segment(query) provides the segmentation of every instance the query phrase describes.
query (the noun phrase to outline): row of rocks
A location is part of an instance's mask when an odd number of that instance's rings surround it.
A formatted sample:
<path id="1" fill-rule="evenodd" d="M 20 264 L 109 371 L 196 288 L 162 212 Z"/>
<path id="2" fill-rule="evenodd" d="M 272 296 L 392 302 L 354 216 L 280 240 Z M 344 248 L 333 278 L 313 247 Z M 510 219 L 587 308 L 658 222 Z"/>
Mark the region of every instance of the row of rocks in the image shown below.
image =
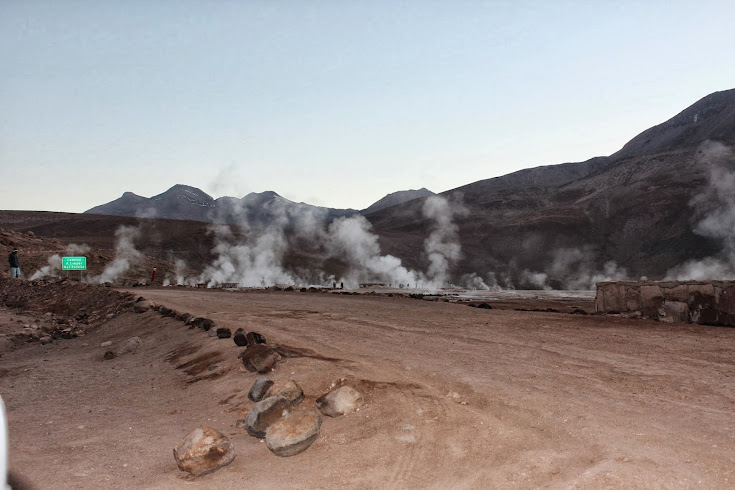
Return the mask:
<path id="1" fill-rule="evenodd" d="M 135 302 L 134 311 L 141 313 L 152 309 L 164 316 L 182 321 L 191 328 L 200 328 L 219 338 L 233 338 L 236 345 L 247 347 L 238 355 L 247 371 L 259 374 L 248 392 L 248 398 L 256 403 L 246 417 L 237 421 L 236 427 L 244 429 L 251 436 L 265 440 L 267 448 L 276 455 L 284 457 L 292 456 L 304 451 L 318 438 L 322 423 L 322 416 L 336 417 L 358 410 L 365 403 L 362 395 L 349 385 L 341 386 L 317 398 L 314 409 L 303 408 L 301 404 L 305 397 L 303 390 L 294 380 L 273 381 L 263 374 L 273 371 L 281 357 L 275 348 L 268 345 L 265 337 L 256 332 L 246 332 L 240 328 L 232 335 L 229 328 L 216 326 L 212 320 L 181 313 L 161 305 L 155 305 L 141 297 Z M 228 464 L 235 458 L 234 447 L 227 437 L 216 429 L 205 425 L 190 432 L 174 450 L 174 456 L 179 468 L 196 476 L 206 475 Z M 110 358 L 137 349 L 140 339 L 134 338 L 124 343 L 115 351 L 109 351 Z"/>

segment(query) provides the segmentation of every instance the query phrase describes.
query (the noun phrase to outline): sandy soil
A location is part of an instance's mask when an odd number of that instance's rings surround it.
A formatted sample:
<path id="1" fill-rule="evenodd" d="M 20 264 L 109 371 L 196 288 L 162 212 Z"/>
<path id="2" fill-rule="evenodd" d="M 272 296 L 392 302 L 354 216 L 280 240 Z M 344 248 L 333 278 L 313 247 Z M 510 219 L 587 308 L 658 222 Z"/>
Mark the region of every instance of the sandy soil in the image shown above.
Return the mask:
<path id="1" fill-rule="evenodd" d="M 308 406 L 340 379 L 365 393 L 367 404 L 360 412 L 323 422 L 321 436 L 304 454 L 282 459 L 268 452 L 265 444 L 234 427 L 253 405 L 245 396 L 256 376 L 243 370 L 236 356 L 242 350 L 229 339 L 221 340 L 154 312 L 123 314 L 82 337 L 46 345 L 34 343 L 1 356 L 0 391 L 7 405 L 11 437 L 10 468 L 39 488 L 602 488 L 677 488 L 681 487 L 732 488 L 735 484 L 735 329 L 665 324 L 624 318 L 472 308 L 459 304 L 399 298 L 276 292 L 238 292 L 166 288 L 132 290 L 161 305 L 214 319 L 218 325 L 259 331 L 271 342 L 291 347 L 295 357 L 284 358 L 271 374 L 272 379 L 295 379 L 304 389 Z M 212 474 L 195 479 L 178 470 L 171 450 L 188 432 L 206 423 L 230 435 L 238 454 L 232 464 Z M 136 334 L 145 341 L 137 352 L 103 362 L 102 341 L 121 342 Z"/>

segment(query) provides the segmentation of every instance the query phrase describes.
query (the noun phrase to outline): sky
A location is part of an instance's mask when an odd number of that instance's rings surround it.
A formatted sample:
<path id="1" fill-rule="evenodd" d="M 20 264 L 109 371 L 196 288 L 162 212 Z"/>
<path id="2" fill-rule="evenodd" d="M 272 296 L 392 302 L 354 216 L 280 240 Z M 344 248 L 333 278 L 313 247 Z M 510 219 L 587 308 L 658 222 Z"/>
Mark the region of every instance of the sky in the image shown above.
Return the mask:
<path id="1" fill-rule="evenodd" d="M 116 199 L 127 191 L 149 198 L 177 184 L 194 185 L 216 198 L 272 190 L 291 200 L 329 207 L 363 209 L 390 192 L 425 187 L 437 193 L 525 168 L 578 161 L 613 153 L 640 132 L 664 121 L 711 92 L 735 88 L 735 9 L 730 1 L 616 1 L 250 0 L 170 0 L 82 1 L 0 0 L 0 175 L 4 176 L 0 209 L 79 212 Z"/>

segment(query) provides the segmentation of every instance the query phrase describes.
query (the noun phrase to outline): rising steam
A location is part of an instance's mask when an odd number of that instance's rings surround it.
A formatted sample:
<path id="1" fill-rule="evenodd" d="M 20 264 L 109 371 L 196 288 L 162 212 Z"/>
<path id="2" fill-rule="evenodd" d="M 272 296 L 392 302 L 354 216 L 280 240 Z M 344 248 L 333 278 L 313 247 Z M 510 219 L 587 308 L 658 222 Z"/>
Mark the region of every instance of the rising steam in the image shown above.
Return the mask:
<path id="1" fill-rule="evenodd" d="M 33 274 L 31 275 L 30 280 L 38 280 L 51 277 L 58 277 L 62 269 L 62 256 L 55 254 L 48 258 L 48 264 L 42 267 Z M 65 250 L 64 256 L 81 256 L 85 254 L 89 251 L 90 247 L 85 244 L 76 244 L 72 243 L 67 246 Z"/>
<path id="2" fill-rule="evenodd" d="M 112 262 L 106 266 L 102 273 L 98 276 L 90 279 L 91 282 L 103 283 L 116 281 L 118 277 L 130 269 L 131 263 L 140 261 L 143 255 L 135 247 L 134 243 L 140 234 L 140 228 L 132 226 L 120 226 L 115 232 L 116 239 L 114 248 L 115 252 L 115 256 Z"/>
<path id="3" fill-rule="evenodd" d="M 707 141 L 699 147 L 695 157 L 695 165 L 707 166 L 708 186 L 704 191 L 693 198 L 690 204 L 703 218 L 694 226 L 693 231 L 698 235 L 719 240 L 722 244 L 721 250 L 717 255 L 698 260 L 692 260 L 673 268 L 667 272 L 667 279 L 685 280 L 718 279 L 732 278 L 735 273 L 735 154 L 732 149 L 718 142 Z"/>
<path id="4" fill-rule="evenodd" d="M 459 204 L 450 203 L 445 197 L 435 195 L 427 198 L 423 207 L 423 213 L 424 217 L 432 220 L 431 232 L 424 242 L 424 248 L 429 260 L 429 266 L 426 272 L 426 279 L 435 287 L 444 287 L 449 281 L 451 267 L 461 258 L 461 246 L 459 240 L 458 227 L 453 221 L 454 215 L 466 215 L 468 210 Z"/>

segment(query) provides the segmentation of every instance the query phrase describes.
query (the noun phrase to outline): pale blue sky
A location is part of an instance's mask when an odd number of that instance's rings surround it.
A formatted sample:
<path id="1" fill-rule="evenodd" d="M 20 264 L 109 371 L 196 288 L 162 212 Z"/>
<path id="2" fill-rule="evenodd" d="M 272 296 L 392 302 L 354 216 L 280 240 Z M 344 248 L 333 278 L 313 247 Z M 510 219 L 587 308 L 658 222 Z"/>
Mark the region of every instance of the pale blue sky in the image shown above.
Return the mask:
<path id="1" fill-rule="evenodd" d="M 730 1 L 373 1 L 154 1 L 0 0 L 0 167 L 4 180 L 0 208 L 79 212 L 118 197 L 126 190 L 148 197 L 179 183 L 196 186 L 215 197 L 273 190 L 291 200 L 333 207 L 363 208 L 392 191 L 424 187 L 439 192 L 523 168 L 574 161 L 611 154 L 639 132 L 665 120 L 711 92 L 735 87 L 735 5 Z"/>

